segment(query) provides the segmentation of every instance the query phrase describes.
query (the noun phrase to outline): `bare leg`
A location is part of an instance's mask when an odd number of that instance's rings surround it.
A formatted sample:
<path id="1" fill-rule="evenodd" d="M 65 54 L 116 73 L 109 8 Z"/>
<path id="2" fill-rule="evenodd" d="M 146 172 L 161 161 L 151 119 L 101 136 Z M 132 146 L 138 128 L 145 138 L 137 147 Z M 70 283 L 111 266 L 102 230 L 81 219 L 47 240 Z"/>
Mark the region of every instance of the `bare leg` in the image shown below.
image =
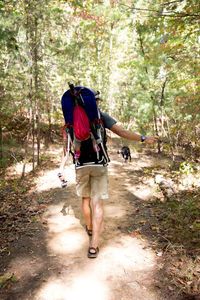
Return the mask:
<path id="1" fill-rule="evenodd" d="M 95 248 L 98 246 L 100 234 L 102 222 L 103 220 L 103 201 L 101 200 L 92 200 L 93 208 L 93 214 L 92 221 L 93 229 L 93 233 L 91 241 L 91 245 L 90 246 Z M 93 252 L 93 250 L 90 251 Z"/>
<path id="2" fill-rule="evenodd" d="M 82 209 L 84 216 L 87 227 L 90 230 L 92 230 L 92 212 L 90 203 L 91 199 L 90 197 L 83 197 L 82 200 Z"/>
<path id="3" fill-rule="evenodd" d="M 74 134 L 74 141 L 75 155 L 75 159 L 78 159 L 80 156 L 81 140 L 80 142 L 75 136 Z"/>

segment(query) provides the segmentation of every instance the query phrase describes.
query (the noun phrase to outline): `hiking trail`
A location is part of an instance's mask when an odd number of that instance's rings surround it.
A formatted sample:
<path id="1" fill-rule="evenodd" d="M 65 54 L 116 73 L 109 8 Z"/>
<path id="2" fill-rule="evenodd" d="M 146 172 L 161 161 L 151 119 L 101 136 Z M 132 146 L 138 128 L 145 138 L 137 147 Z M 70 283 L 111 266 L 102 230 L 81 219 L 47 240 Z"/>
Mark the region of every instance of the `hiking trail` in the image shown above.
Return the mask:
<path id="1" fill-rule="evenodd" d="M 122 164 L 122 158 L 117 153 L 119 146 L 113 142 L 109 146 L 109 150 L 111 161 L 109 165 L 109 199 L 104 201 L 104 220 L 99 245 L 100 251 L 97 259 L 88 259 L 87 254 L 89 238 L 85 230 L 85 225 L 81 209 L 81 200 L 76 196 L 75 187 L 75 176 L 74 167 L 71 163 L 64 169 L 67 176 L 68 184 L 66 188 L 61 189 L 57 176 L 61 155 L 61 147 L 52 146 L 49 150 L 51 157 L 49 163 L 51 167 L 43 168 L 37 178 L 34 187 L 30 192 L 30 197 L 33 197 L 31 210 L 35 213 L 35 222 L 28 223 L 26 231 L 21 234 L 3 264 L 4 272 L 8 274 L 14 274 L 16 282 L 7 289 L 1 289 L 0 296 L 2 300 L 14 299 L 25 300 L 106 300 L 157 300 L 178 299 L 178 295 L 174 295 L 166 284 L 162 261 L 162 255 L 156 248 L 156 240 L 159 232 L 158 223 L 153 211 L 152 200 L 158 193 L 156 184 L 151 176 L 145 176 L 145 170 L 154 167 L 159 166 L 160 162 L 156 155 L 148 154 L 143 151 L 132 152 L 132 161 L 126 164 Z M 37 215 L 38 204 L 41 212 Z"/>

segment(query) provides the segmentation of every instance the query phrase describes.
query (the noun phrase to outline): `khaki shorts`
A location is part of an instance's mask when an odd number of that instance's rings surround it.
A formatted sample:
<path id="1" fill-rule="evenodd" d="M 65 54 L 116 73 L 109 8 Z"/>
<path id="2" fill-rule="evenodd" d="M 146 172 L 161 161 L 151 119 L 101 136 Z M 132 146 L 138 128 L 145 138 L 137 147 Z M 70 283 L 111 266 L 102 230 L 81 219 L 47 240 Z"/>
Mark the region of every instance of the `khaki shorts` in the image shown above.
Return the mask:
<path id="1" fill-rule="evenodd" d="M 99 166 L 88 166 L 76 170 L 76 187 L 77 195 L 81 197 L 90 197 L 95 200 L 100 199 L 107 199 L 108 197 L 108 182 L 107 167 Z"/>

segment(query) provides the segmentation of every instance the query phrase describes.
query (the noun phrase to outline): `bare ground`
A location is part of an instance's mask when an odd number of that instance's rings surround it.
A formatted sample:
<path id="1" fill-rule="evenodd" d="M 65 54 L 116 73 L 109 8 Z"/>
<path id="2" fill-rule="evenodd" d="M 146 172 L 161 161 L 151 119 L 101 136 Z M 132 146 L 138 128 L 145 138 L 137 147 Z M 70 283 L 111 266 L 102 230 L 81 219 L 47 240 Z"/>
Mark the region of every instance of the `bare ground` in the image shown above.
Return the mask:
<path id="1" fill-rule="evenodd" d="M 0 300 L 77 300 L 81 299 L 94 300 L 172 300 L 183 299 L 181 291 L 173 286 L 172 281 L 165 269 L 164 253 L 158 246 L 158 240 L 162 239 L 159 229 L 159 224 L 154 209 L 153 203 L 155 197 L 161 197 L 152 176 L 145 176 L 149 168 L 159 168 L 160 164 L 168 163 L 167 158 L 162 158 L 153 152 L 137 151 L 132 151 L 132 161 L 124 165 L 117 153 L 119 146 L 113 143 L 109 145 L 111 162 L 109 166 L 109 200 L 104 201 L 104 220 L 99 247 L 100 251 L 98 258 L 93 260 L 87 258 L 89 239 L 85 231 L 85 225 L 81 210 L 81 203 L 75 192 L 75 177 L 73 165 L 67 165 L 66 170 L 68 182 L 67 188 L 61 189 L 57 174 L 61 152 L 61 148 L 55 148 L 49 149 L 51 158 L 38 174 L 31 189 L 28 193 L 27 208 L 30 217 L 25 217 L 23 225 L 14 231 L 14 228 L 1 249 L 1 255 L 0 270 L 1 274 L 0 281 L 1 286 L 0 295 Z"/>

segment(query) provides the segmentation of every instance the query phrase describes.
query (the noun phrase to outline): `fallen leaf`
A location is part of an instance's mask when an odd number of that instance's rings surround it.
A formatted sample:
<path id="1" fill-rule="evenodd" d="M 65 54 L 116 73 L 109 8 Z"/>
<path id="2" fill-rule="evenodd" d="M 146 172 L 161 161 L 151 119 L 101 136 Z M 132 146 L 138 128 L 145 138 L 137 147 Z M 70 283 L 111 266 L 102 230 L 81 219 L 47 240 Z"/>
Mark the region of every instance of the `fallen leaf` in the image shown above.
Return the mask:
<path id="1" fill-rule="evenodd" d="M 141 220 L 140 219 L 139 224 L 144 224 L 148 221 L 144 220 Z"/>
<path id="2" fill-rule="evenodd" d="M 185 285 L 185 281 L 179 278 L 176 279 L 182 284 Z"/>
<path id="3" fill-rule="evenodd" d="M 131 233 L 131 237 L 136 237 L 136 236 L 141 234 L 141 231 L 137 230 L 139 231 L 135 231 Z"/>
<path id="4" fill-rule="evenodd" d="M 6 274 L 1 276 L 0 277 L 0 285 L 1 285 L 5 284 L 8 280 L 12 279 L 12 278 L 14 274 Z"/>
<path id="5" fill-rule="evenodd" d="M 197 293 L 198 291 L 198 286 L 197 282 L 194 282 L 193 288 L 193 292 Z"/>
<path id="6" fill-rule="evenodd" d="M 40 207 L 43 208 L 47 208 L 47 206 L 43 204 L 40 204 Z"/>
<path id="7" fill-rule="evenodd" d="M 158 230 L 159 230 L 159 227 L 153 226 L 151 228 L 153 231 Z"/>
<path id="8" fill-rule="evenodd" d="M 180 265 L 177 263 L 172 263 L 173 266 L 178 267 Z"/>

